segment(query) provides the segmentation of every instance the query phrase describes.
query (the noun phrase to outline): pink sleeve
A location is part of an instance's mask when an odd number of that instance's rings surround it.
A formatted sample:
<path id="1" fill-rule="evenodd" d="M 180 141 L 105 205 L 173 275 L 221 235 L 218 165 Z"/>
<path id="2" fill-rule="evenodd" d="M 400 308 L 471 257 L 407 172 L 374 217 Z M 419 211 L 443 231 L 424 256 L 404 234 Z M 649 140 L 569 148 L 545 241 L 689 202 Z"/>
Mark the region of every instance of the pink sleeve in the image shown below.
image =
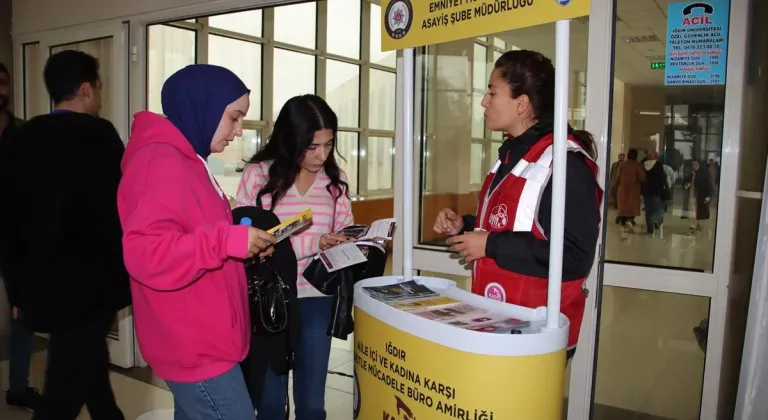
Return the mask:
<path id="1" fill-rule="evenodd" d="M 229 257 L 243 258 L 247 256 L 248 226 L 235 226 L 225 221 L 209 224 L 200 225 L 191 232 L 186 231 L 180 222 L 186 204 L 196 199 L 186 189 L 178 187 L 185 179 L 189 164 L 174 150 L 149 146 L 147 150 L 139 153 L 147 156 L 137 155 L 125 171 L 118 199 L 122 208 L 124 260 L 128 271 L 135 280 L 151 288 L 159 290 L 173 290 L 185 287 L 195 281 L 207 271 L 221 267 Z"/>
<path id="2" fill-rule="evenodd" d="M 258 193 L 267 181 L 267 175 L 264 170 L 261 163 L 257 163 L 253 164 L 247 164 L 243 172 L 238 188 L 236 196 L 236 206 L 256 206 L 256 197 Z"/>

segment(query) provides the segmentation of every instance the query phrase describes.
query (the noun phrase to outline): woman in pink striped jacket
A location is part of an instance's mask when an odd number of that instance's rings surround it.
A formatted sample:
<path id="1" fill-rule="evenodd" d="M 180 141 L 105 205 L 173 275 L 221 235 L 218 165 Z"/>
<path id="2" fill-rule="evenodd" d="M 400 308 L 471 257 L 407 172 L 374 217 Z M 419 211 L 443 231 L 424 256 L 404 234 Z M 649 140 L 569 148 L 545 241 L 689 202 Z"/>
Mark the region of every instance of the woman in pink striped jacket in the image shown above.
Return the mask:
<path id="1" fill-rule="evenodd" d="M 295 364 L 293 389 L 296 420 L 325 420 L 324 398 L 331 339 L 327 332 L 331 319 L 333 297 L 323 295 L 303 278 L 302 273 L 313 257 L 321 250 L 346 240 L 345 236 L 335 233 L 353 223 L 348 182 L 345 175 L 338 165 L 334 156 L 338 123 L 337 116 L 323 99 L 315 95 L 302 95 L 288 100 L 276 119 L 273 132 L 266 145 L 252 157 L 245 168 L 237 193 L 237 206 L 253 206 L 260 203 L 263 208 L 273 211 L 283 222 L 310 207 L 313 211 L 313 222 L 310 228 L 291 238 L 292 244 L 298 260 L 298 290 L 301 332 Z M 276 374 L 268 368 L 264 383 L 264 391 L 257 411 L 259 420 L 281 420 L 285 418 L 285 406 L 288 376 Z"/>

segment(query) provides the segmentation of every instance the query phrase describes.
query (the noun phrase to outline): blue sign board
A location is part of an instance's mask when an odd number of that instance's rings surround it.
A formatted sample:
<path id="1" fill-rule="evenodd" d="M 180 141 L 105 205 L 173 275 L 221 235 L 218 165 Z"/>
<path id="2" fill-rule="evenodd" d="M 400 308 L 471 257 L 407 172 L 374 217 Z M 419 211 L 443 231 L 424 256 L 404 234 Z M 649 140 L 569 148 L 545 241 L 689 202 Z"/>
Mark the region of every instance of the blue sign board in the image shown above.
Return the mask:
<path id="1" fill-rule="evenodd" d="M 708 1 L 672 3 L 668 4 L 666 52 L 665 85 L 725 85 L 728 38 L 729 10 L 730 0 L 708 0 Z"/>

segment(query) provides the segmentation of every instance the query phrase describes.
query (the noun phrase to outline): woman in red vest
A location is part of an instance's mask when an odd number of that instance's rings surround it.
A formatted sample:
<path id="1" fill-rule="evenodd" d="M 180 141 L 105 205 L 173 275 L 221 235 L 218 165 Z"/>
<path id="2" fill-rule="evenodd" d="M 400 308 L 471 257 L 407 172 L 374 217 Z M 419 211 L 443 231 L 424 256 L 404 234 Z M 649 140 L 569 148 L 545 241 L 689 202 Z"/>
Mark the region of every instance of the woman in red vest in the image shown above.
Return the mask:
<path id="1" fill-rule="evenodd" d="M 482 104 L 487 125 L 492 131 L 504 131 L 508 137 L 499 150 L 499 157 L 486 177 L 479 196 L 478 215 L 459 216 L 450 209 L 442 209 L 434 225 L 435 232 L 451 235 L 447 242 L 455 252 L 473 266 L 472 292 L 494 299 L 533 308 L 546 305 L 550 243 L 547 238 L 550 232 L 552 196 L 553 121 L 555 89 L 555 71 L 551 61 L 540 53 L 524 50 L 508 51 L 496 61 Z M 593 137 L 587 132 L 573 130 L 569 126 L 567 161 L 562 301 L 561 311 L 571 320 L 567 355 L 572 357 L 577 341 L 586 301 L 585 280 L 593 264 L 600 223 L 599 206 L 603 193 L 597 182 L 598 168 L 595 162 L 595 147 Z"/>

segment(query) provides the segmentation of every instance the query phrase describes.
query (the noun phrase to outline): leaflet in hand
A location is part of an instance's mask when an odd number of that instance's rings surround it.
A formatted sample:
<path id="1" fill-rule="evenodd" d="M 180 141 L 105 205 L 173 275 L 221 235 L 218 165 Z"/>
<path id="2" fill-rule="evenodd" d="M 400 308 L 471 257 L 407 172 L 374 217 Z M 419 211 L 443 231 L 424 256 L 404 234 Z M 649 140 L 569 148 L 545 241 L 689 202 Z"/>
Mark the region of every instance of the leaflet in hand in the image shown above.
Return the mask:
<path id="1" fill-rule="evenodd" d="M 363 287 L 367 291 L 371 297 L 387 303 L 397 301 L 401 301 L 424 298 L 437 297 L 440 295 L 427 287 L 412 280 L 411 281 L 382 286 Z"/>
<path id="2" fill-rule="evenodd" d="M 381 243 L 393 240 L 394 231 L 396 226 L 396 221 L 393 217 L 386 219 L 381 219 L 374 222 L 368 226 L 360 225 L 353 225 L 343 229 L 340 233 L 352 238 L 356 242 L 366 242 Z"/>
<path id="3" fill-rule="evenodd" d="M 267 231 L 276 237 L 276 241 L 279 242 L 286 238 L 287 238 L 301 230 L 312 223 L 313 214 L 311 209 L 306 209 L 305 211 L 294 217 Z"/>
<path id="4" fill-rule="evenodd" d="M 367 257 L 360 251 L 355 243 L 351 242 L 346 242 L 319 252 L 317 256 L 325 267 L 329 273 L 337 271 L 360 263 L 367 262 Z"/>

